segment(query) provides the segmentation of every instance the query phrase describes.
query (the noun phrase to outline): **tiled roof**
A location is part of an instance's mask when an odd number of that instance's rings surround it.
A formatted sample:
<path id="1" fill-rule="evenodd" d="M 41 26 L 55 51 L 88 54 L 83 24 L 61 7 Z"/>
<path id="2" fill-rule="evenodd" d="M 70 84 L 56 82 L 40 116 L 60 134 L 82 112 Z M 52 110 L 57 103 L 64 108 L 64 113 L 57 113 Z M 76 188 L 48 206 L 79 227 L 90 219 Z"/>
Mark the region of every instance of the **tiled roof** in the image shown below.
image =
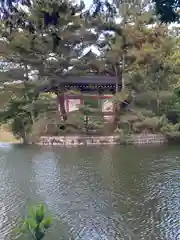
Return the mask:
<path id="1" fill-rule="evenodd" d="M 86 76 L 71 76 L 65 77 L 65 78 L 60 80 L 61 83 L 68 84 L 72 84 L 70 83 L 75 84 L 115 84 L 117 80 L 118 79 L 114 76 L 105 76 L 91 75 L 93 76 L 89 75 L 84 75 Z"/>

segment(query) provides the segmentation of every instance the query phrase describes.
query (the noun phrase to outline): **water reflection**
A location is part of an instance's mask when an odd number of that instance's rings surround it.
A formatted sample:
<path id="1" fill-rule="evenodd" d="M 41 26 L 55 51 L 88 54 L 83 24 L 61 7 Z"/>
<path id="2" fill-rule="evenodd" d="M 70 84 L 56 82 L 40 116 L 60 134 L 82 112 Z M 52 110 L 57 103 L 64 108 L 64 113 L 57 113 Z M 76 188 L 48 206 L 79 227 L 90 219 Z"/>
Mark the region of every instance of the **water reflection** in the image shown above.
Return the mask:
<path id="1" fill-rule="evenodd" d="M 0 145 L 0 239 L 8 236 L 10 231 L 17 223 L 20 215 L 24 214 L 27 204 L 32 203 L 44 202 L 48 205 L 50 210 L 55 214 L 57 225 L 58 226 L 60 218 L 68 223 L 71 233 L 78 239 L 109 239 L 133 239 L 138 240 L 145 239 L 172 240 L 177 239 L 180 234 L 179 222 L 180 216 L 180 152 L 178 148 L 172 147 L 148 147 L 144 148 L 111 146 L 112 147 L 95 147 L 63 148 L 40 148 L 16 146 L 4 146 Z M 56 227 L 52 234 L 53 239 L 59 239 L 59 234 L 60 228 Z"/>

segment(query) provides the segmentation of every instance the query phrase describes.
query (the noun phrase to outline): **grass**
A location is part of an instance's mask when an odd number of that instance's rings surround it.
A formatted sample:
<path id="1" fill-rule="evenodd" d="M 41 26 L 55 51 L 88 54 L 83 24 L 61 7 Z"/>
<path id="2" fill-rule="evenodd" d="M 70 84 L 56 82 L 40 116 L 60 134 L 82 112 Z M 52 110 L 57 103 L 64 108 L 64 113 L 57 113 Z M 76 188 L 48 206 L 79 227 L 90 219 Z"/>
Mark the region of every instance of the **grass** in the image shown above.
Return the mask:
<path id="1" fill-rule="evenodd" d="M 20 141 L 16 139 L 10 131 L 9 131 L 4 127 L 0 127 L 0 142 L 15 143 L 20 143 Z"/>

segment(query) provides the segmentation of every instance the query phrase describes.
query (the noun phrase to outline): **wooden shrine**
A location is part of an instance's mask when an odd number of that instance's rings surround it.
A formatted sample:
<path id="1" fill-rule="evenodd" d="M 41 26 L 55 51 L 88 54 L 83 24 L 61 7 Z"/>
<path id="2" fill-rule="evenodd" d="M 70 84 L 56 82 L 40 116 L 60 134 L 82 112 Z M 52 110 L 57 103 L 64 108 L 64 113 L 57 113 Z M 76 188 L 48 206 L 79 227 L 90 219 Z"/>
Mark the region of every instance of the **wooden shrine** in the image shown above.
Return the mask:
<path id="1" fill-rule="evenodd" d="M 62 88 L 65 93 L 63 97 L 64 97 L 65 107 L 67 113 L 77 110 L 79 105 L 89 105 L 90 107 L 99 108 L 104 112 L 104 115 L 112 115 L 111 112 L 113 113 L 114 110 L 112 98 L 115 93 L 120 87 L 118 83 L 117 78 L 114 76 L 92 75 L 86 75 L 84 76 L 68 76 L 62 79 L 57 80 L 49 87 L 44 91 L 62 92 Z M 72 94 L 70 90 L 75 90 L 80 92 L 80 94 Z M 104 116 L 106 119 L 111 118 L 107 116 Z"/>

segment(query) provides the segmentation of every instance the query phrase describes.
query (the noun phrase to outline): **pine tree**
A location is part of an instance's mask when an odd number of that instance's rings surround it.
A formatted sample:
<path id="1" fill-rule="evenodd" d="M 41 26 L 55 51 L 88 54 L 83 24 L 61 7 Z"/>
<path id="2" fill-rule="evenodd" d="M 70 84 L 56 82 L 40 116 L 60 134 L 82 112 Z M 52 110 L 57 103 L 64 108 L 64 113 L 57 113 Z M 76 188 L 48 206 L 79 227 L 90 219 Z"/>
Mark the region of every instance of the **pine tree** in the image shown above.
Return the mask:
<path id="1" fill-rule="evenodd" d="M 41 91 L 51 91 L 55 93 L 60 101 L 61 115 L 66 122 L 67 117 L 64 104 L 64 95 L 66 90 L 60 81 L 67 76 L 77 75 L 83 74 L 81 69 L 83 63 L 81 59 L 84 49 L 92 45 L 98 39 L 98 34 L 94 33 L 90 30 L 91 24 L 89 20 L 84 18 L 83 13 L 84 4 L 82 3 L 79 5 L 64 1 L 64 2 L 54 1 L 56 2 L 42 0 L 30 6 L 28 12 L 18 11 L 12 18 L 3 20 L 1 23 L 0 33 L 2 37 L 0 46 L 1 60 L 7 67 L 0 73 L 1 85 L 5 82 L 12 82 L 15 80 L 21 80 L 24 91 L 20 93 L 22 98 L 26 98 L 26 104 L 25 102 L 26 112 L 31 113 L 31 124 L 35 125 L 37 118 L 32 111 L 36 106 Z M 45 13 L 49 14 L 58 9 L 59 14 L 57 21 L 48 23 L 44 20 Z M 33 90 L 34 98 L 30 100 L 28 93 L 29 84 Z M 18 85 L 13 85 L 10 89 L 15 89 Z M 4 93 L 6 94 L 6 89 L 4 89 Z M 33 88 L 31 83 L 31 82 L 33 82 Z M 27 112 L 27 106 L 29 108 Z"/>
<path id="2" fill-rule="evenodd" d="M 84 20 L 83 13 L 84 4 L 77 5 L 69 2 L 47 1 L 42 0 L 30 6 L 28 13 L 23 12 L 19 12 L 10 20 L 2 22 L 1 31 L 1 35 L 6 39 L 2 41 L 3 48 L 1 52 L 2 58 L 4 62 L 8 62 L 13 66 L 13 70 L 17 75 L 17 77 L 25 83 L 30 80 L 30 72 L 35 71 L 36 83 L 40 85 L 40 89 L 47 90 L 53 89 L 54 86 L 60 85 L 60 79 L 66 77 L 66 75 L 75 74 L 74 70 L 79 66 L 81 61 L 80 58 L 85 48 L 92 45 L 96 41 L 98 36 L 90 31 L 89 26 L 89 22 Z M 64 104 L 64 93 L 65 89 L 62 86 L 55 90 L 60 100 L 61 113 L 66 120 L 66 116 Z M 49 14 L 58 9 L 59 14 L 57 22 L 47 23 L 42 16 L 46 15 L 45 13 Z M 2 73 L 6 79 L 7 74 Z M 76 75 L 81 73 L 77 70 Z M 0 79 L 4 79 L 2 75 Z M 15 73 L 12 77 L 15 78 Z M 19 27 L 21 27 L 21 32 L 19 28 Z"/>

